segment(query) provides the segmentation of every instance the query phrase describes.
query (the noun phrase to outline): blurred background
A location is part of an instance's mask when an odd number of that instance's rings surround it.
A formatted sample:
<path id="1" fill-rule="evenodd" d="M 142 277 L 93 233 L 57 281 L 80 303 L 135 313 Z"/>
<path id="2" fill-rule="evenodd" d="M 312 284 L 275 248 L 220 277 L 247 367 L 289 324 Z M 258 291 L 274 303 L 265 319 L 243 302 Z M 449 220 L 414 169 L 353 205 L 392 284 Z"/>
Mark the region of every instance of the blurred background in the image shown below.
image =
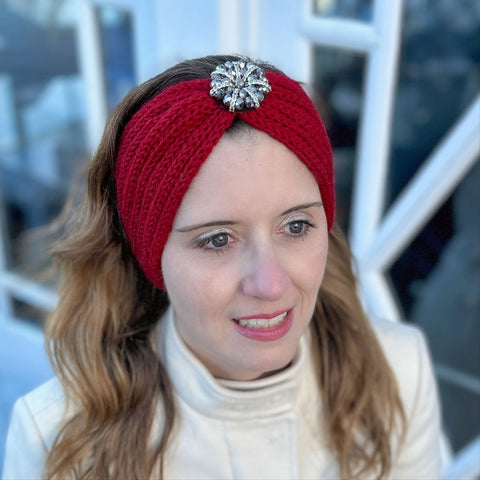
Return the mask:
<path id="1" fill-rule="evenodd" d="M 13 400 L 53 375 L 43 348 L 42 317 L 56 305 L 55 288 L 31 272 L 45 248 L 45 239 L 27 243 L 20 241 L 25 232 L 48 223 L 59 214 L 74 177 L 84 167 L 98 143 L 108 113 L 129 89 L 180 60 L 212 53 L 239 53 L 269 61 L 306 84 L 324 119 L 334 145 L 339 223 L 348 233 L 357 261 L 357 270 L 366 307 L 372 315 L 421 325 L 429 340 L 442 399 L 444 428 L 454 458 L 445 478 L 480 478 L 480 162 L 480 3 L 476 0 L 189 0 L 0 0 L 0 461 Z"/>

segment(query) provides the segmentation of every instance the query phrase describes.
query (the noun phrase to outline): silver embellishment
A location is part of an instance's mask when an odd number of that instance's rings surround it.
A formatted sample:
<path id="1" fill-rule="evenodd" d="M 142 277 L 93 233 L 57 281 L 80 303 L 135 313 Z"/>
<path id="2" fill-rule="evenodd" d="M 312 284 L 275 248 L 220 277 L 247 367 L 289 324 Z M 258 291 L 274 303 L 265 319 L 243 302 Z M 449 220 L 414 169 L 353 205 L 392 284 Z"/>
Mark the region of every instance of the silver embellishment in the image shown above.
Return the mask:
<path id="1" fill-rule="evenodd" d="M 263 101 L 266 94 L 271 91 L 271 87 L 267 79 L 264 74 L 264 70 L 252 62 L 240 60 L 238 61 L 228 61 L 223 64 L 217 66 L 215 70 L 211 73 L 210 95 L 228 108 L 230 112 L 238 111 L 238 112 L 257 109 Z"/>

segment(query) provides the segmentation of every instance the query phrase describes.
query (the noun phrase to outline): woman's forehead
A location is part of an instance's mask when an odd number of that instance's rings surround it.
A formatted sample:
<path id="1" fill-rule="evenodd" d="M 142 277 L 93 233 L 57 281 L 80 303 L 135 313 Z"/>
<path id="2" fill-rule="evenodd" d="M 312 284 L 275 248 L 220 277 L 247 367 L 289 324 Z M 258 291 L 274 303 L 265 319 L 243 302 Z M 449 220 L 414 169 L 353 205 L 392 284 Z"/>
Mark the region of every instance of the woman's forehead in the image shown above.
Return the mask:
<path id="1" fill-rule="evenodd" d="M 315 201 L 320 199 L 320 192 L 315 179 L 304 164 L 286 147 L 263 132 L 254 131 L 253 137 L 250 132 L 245 135 L 225 135 L 215 147 L 198 172 L 184 197 L 176 217 L 180 221 L 197 220 L 198 216 L 219 215 L 230 212 L 234 212 L 242 216 L 261 211 L 277 211 L 289 204 Z"/>

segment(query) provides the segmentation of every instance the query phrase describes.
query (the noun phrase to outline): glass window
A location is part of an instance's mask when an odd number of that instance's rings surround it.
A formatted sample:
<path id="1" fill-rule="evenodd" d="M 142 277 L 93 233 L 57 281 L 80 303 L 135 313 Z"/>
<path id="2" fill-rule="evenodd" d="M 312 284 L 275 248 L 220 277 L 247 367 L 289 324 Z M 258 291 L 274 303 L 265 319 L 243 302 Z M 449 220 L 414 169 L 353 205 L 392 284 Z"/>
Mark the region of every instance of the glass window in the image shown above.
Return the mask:
<path id="1" fill-rule="evenodd" d="M 77 38 L 77 2 L 73 0 L 60 1 L 5 1 L 0 6 L 0 138 L 0 206 L 4 225 L 1 232 L 5 246 L 3 256 L 8 269 L 23 274 L 28 278 L 40 267 L 38 260 L 47 249 L 51 240 L 48 236 L 23 235 L 49 223 L 58 215 L 70 190 L 73 178 L 80 172 L 90 156 L 86 144 L 86 94 L 79 66 Z M 110 111 L 135 84 L 133 49 L 133 28 L 131 14 L 126 10 L 101 4 L 97 8 L 108 105 Z M 33 307 L 19 294 L 14 293 L 11 304 L 14 317 L 39 321 L 44 314 Z"/>
<path id="2" fill-rule="evenodd" d="M 480 416 L 478 405 L 480 398 L 480 357 L 478 353 L 478 340 L 480 336 L 480 297 L 478 287 L 480 283 L 480 216 L 472 210 L 472 205 L 480 205 L 480 163 L 475 166 L 392 266 L 388 272 L 406 319 L 421 326 L 427 334 L 437 371 L 447 433 L 456 451 L 479 434 Z M 393 122 L 392 144 L 387 203 L 392 203 L 480 91 L 480 9 L 474 0 L 458 2 L 451 0 L 437 1 L 407 2 L 404 14 L 398 84 Z"/>
<path id="3" fill-rule="evenodd" d="M 478 161 L 475 166 L 387 272 L 396 293 L 404 318 L 421 326 L 427 334 L 437 369 L 446 427 L 453 446 L 456 450 L 478 435 L 480 426 L 480 357 L 477 352 L 480 335 L 480 252 L 478 240 L 480 236 L 480 216 L 477 211 L 480 204 L 480 165 Z M 396 198 L 480 91 L 480 7 L 475 0 L 454 1 L 411 0 L 405 2 L 392 133 L 390 168 L 387 186 L 387 209 Z M 315 46 L 315 84 L 324 97 L 329 113 L 327 119 L 335 150 L 338 187 L 337 194 L 340 207 L 340 223 L 348 228 L 348 212 L 350 208 L 350 191 L 359 114 L 362 104 L 364 61 L 358 56 L 330 51 Z M 346 5 L 357 11 L 365 7 L 365 2 L 352 0 L 347 2 L 316 2 L 316 12 L 328 15 Z M 359 17 L 345 12 L 339 15 Z"/>
<path id="4" fill-rule="evenodd" d="M 30 272 L 31 268 L 47 245 L 25 243 L 20 241 L 24 232 L 48 223 L 58 214 L 63 205 L 72 178 L 85 162 L 86 152 L 84 127 L 85 123 L 85 93 L 77 59 L 75 1 L 60 2 L 2 2 L 0 6 L 0 132 L 0 206 L 3 210 L 4 225 L 1 231 L 7 252 L 2 252 L 9 270 Z M 21 317 L 36 316 L 27 305 L 15 300 L 13 304 L 14 310 Z"/>
<path id="5" fill-rule="evenodd" d="M 372 17 L 372 0 L 314 0 L 313 7 L 314 14 L 332 17 L 340 17 L 356 19 L 366 21 L 370 21 Z"/>
<path id="6" fill-rule="evenodd" d="M 314 78 L 313 85 L 318 96 L 317 103 L 331 140 L 334 151 L 334 155 L 337 197 L 337 221 L 344 230 L 348 232 L 348 226 L 354 166 L 355 164 L 357 136 L 363 98 L 363 83 L 365 64 L 365 56 L 350 52 L 320 47 L 314 47 Z"/>
<path id="7" fill-rule="evenodd" d="M 132 19 L 131 14 L 126 10 L 107 5 L 99 6 L 98 9 L 101 31 L 102 44 L 107 97 L 107 104 L 110 112 L 117 104 L 135 84 L 133 42 Z"/>
<path id="8" fill-rule="evenodd" d="M 480 215 L 471 208 L 480 205 L 480 162 L 477 163 L 403 254 L 390 269 L 390 276 L 407 319 L 421 326 L 427 335 L 434 360 L 438 367 L 438 376 L 446 426 L 454 448 L 458 449 L 478 436 L 480 425 L 480 356 L 478 352 L 478 341 L 480 337 L 480 243 Z"/>
<path id="9" fill-rule="evenodd" d="M 393 201 L 450 128 L 465 110 L 480 91 L 480 10 L 478 2 L 471 0 L 459 2 L 452 0 L 443 0 L 438 2 L 430 1 L 406 2 L 399 65 L 399 73 L 392 132 L 392 155 L 389 185 L 389 202 Z"/>

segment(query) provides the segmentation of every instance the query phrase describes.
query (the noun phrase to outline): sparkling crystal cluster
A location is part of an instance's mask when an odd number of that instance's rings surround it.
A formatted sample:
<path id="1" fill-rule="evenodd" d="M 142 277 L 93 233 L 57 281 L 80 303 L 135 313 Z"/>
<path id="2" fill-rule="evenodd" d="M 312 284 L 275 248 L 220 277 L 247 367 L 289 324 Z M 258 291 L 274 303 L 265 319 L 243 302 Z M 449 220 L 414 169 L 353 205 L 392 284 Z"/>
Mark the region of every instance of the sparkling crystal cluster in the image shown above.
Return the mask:
<path id="1" fill-rule="evenodd" d="M 271 87 L 267 79 L 264 74 L 264 70 L 252 62 L 241 61 L 228 61 L 223 64 L 217 66 L 211 75 L 210 94 L 229 109 L 230 112 L 251 110 L 259 107 L 267 93 L 271 91 Z"/>

